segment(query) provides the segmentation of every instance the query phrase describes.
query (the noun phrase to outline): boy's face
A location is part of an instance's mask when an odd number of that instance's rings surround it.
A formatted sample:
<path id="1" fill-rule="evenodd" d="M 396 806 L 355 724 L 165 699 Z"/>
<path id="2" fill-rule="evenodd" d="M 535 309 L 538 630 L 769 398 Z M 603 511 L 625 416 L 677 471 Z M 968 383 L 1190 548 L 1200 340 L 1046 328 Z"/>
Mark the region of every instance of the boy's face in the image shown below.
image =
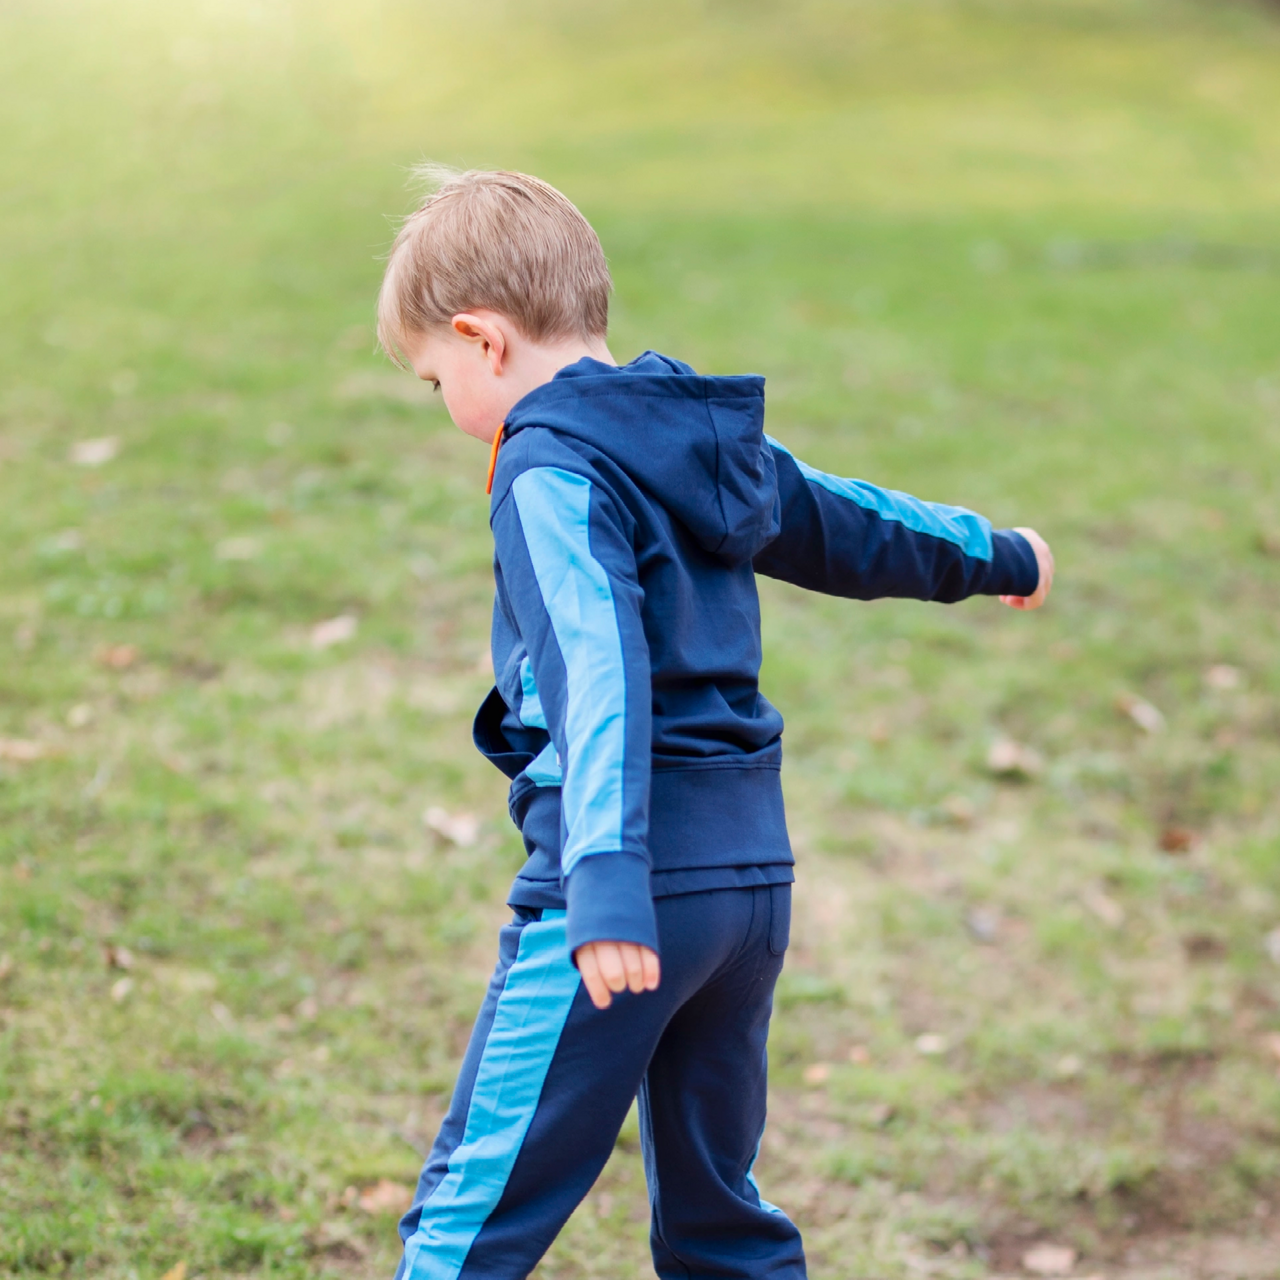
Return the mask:
<path id="1" fill-rule="evenodd" d="M 471 436 L 490 444 L 510 410 L 523 393 L 503 371 L 503 335 L 483 332 L 490 327 L 482 321 L 479 325 L 467 325 L 460 330 L 456 325 L 464 317 L 455 317 L 455 327 L 444 327 L 408 336 L 403 346 L 404 353 L 418 378 L 433 385 L 441 392 L 448 412 L 457 427 Z"/>

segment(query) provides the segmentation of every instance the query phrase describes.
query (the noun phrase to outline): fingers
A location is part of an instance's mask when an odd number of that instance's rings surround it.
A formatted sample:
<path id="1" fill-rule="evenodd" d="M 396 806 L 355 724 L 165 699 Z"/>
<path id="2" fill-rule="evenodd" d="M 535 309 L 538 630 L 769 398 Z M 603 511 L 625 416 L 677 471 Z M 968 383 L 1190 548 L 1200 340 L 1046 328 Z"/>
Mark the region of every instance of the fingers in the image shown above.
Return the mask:
<path id="1" fill-rule="evenodd" d="M 657 989 L 660 981 L 660 967 L 657 955 L 649 948 L 629 943 L 605 942 L 586 943 L 573 954 L 591 1002 L 599 1009 L 610 1008 L 613 994 L 629 991 L 636 994 Z"/>
<path id="2" fill-rule="evenodd" d="M 1039 572 L 1039 577 L 1036 591 L 1028 596 L 1001 596 L 1000 601 L 1010 607 L 1021 610 L 1034 610 L 1043 605 L 1051 589 L 1056 569 L 1054 556 L 1048 544 L 1034 529 L 1019 527 L 1013 530 L 1022 535 L 1031 546 L 1035 554 Z"/>
<path id="3" fill-rule="evenodd" d="M 649 991 L 656 990 L 660 983 L 660 964 L 658 956 L 651 950 L 647 948 L 640 948 L 644 984 L 644 988 Z"/>
<path id="4" fill-rule="evenodd" d="M 609 991 L 615 993 L 620 993 L 627 988 L 627 979 L 622 952 L 622 944 L 611 942 L 600 942 L 596 944 L 596 957 L 601 975 Z"/>
<path id="5" fill-rule="evenodd" d="M 598 944 L 590 943 L 578 948 L 574 955 L 583 983 L 594 1006 L 598 1009 L 607 1009 L 612 1001 L 612 996 L 601 974 L 596 955 Z"/>
<path id="6" fill-rule="evenodd" d="M 619 945 L 626 975 L 627 989 L 637 995 L 646 990 L 656 990 L 660 981 L 660 967 L 657 955 L 651 949 L 635 944 L 624 943 Z"/>
<path id="7" fill-rule="evenodd" d="M 638 994 L 645 989 L 641 950 L 637 944 L 621 944 L 619 948 L 623 967 L 625 972 L 626 987 L 630 992 Z"/>

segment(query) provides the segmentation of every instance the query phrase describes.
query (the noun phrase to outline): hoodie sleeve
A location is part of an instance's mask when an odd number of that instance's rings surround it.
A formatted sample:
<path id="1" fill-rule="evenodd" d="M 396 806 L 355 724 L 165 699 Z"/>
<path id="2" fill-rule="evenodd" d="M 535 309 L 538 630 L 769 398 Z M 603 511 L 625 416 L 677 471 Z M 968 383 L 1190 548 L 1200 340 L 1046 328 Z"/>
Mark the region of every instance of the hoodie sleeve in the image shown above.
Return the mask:
<path id="1" fill-rule="evenodd" d="M 976 594 L 1033 595 L 1039 580 L 1039 566 L 1028 540 L 1012 530 L 994 530 L 985 518 L 962 508 L 930 503 L 906 494 L 820 472 L 794 457 L 780 443 L 767 438 L 776 467 L 781 516 L 781 534 L 753 558 L 755 571 L 811 590 L 856 599 L 902 597 L 951 603 Z"/>
<path id="2" fill-rule="evenodd" d="M 648 821 L 651 748 L 650 658 L 641 620 L 642 597 L 631 540 L 610 497 L 586 477 L 547 465 L 521 472 L 492 518 L 501 584 L 527 652 L 542 709 L 562 773 L 562 880 L 567 906 L 568 945 L 571 951 L 590 941 L 632 941 L 657 950 L 656 922 L 649 884 Z"/>

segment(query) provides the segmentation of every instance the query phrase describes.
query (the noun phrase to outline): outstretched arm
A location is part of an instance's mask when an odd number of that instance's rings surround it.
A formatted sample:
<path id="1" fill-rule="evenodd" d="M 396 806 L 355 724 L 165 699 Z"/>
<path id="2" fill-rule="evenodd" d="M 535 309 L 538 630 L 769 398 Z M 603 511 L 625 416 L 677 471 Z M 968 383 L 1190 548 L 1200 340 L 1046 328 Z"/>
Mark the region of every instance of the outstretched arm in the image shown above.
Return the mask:
<path id="1" fill-rule="evenodd" d="M 818 471 L 797 459 L 777 441 L 769 440 L 777 474 L 781 513 L 781 533 L 753 559 L 757 572 L 828 594 L 859 599 L 902 597 L 951 603 L 979 593 L 1028 601 L 1018 607 L 1035 608 L 1049 588 L 1038 543 L 1047 559 L 1048 579 L 1052 577 L 1052 558 L 1042 540 L 1028 530 L 993 530 L 987 519 L 965 509 L 926 502 L 909 495 Z"/>

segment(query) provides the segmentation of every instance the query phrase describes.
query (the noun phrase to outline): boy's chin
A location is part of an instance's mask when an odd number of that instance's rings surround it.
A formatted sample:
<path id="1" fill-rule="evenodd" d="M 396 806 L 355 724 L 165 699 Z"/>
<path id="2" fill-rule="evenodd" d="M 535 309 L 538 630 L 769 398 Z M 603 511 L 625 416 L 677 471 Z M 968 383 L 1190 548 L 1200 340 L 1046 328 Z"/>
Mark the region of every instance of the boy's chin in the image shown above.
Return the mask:
<path id="1" fill-rule="evenodd" d="M 465 434 L 486 444 L 491 444 L 501 426 L 501 422 L 493 423 L 487 421 L 481 422 L 465 420 L 461 422 L 454 418 L 455 426 Z"/>

